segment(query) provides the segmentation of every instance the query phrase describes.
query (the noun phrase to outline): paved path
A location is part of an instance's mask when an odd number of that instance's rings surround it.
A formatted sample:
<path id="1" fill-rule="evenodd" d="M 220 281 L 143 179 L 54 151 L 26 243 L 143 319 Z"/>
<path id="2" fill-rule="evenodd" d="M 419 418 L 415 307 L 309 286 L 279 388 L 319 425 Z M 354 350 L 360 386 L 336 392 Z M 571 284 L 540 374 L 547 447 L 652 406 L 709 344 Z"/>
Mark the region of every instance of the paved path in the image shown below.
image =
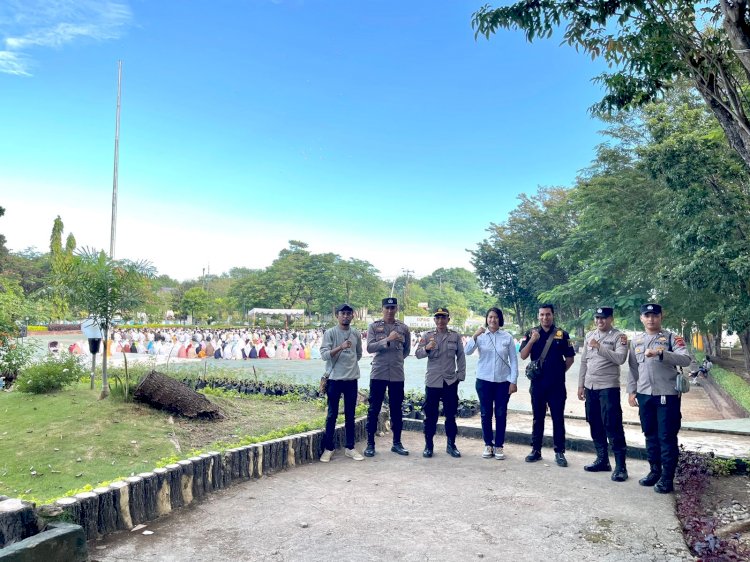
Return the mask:
<path id="1" fill-rule="evenodd" d="M 339 450 L 330 464 L 315 463 L 238 485 L 210 496 L 204 501 L 147 525 L 152 534 L 122 533 L 89 545 L 92 560 L 117 562 L 210 560 L 214 561 L 291 560 L 464 560 L 653 561 L 693 560 L 685 545 L 674 512 L 674 496 L 662 496 L 637 484 L 637 479 L 648 469 L 643 461 L 629 461 L 631 479 L 624 483 L 612 483 L 607 473 L 589 474 L 581 470 L 591 455 L 569 453 L 569 468 L 557 468 L 545 450 L 545 460 L 531 465 L 522 461 L 528 447 L 508 444 L 506 461 L 481 459 L 481 440 L 459 439 L 464 458 L 455 460 L 444 454 L 442 437 L 436 438 L 436 456 L 430 460 L 421 458 L 422 435 L 407 431 L 404 442 L 413 452 L 408 458 L 385 452 L 358 463 L 344 457 Z M 387 451 L 384 437 L 377 440 L 381 450 Z"/>

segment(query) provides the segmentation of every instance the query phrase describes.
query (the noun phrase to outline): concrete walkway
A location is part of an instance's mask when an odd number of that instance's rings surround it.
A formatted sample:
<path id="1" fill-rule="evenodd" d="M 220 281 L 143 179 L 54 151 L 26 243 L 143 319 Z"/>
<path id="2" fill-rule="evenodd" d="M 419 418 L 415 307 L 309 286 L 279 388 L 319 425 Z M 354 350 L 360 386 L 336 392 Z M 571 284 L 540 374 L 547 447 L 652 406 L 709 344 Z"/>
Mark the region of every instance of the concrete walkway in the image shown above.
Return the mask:
<path id="1" fill-rule="evenodd" d="M 624 483 L 611 483 L 608 473 L 588 474 L 581 469 L 592 455 L 570 452 L 568 469 L 555 466 L 551 451 L 545 449 L 543 461 L 533 464 L 523 462 L 529 447 L 511 444 L 506 446 L 507 460 L 481 459 L 481 440 L 458 438 L 464 458 L 452 459 L 444 451 L 444 437 L 437 436 L 435 458 L 421 458 L 422 435 L 406 431 L 403 442 L 413 453 L 405 458 L 389 452 L 389 436 L 378 438 L 378 455 L 357 463 L 337 452 L 331 464 L 313 463 L 223 490 L 198 503 L 148 525 L 145 530 L 118 534 L 89 545 L 92 561 L 279 560 L 464 560 L 468 559 L 581 561 L 594 560 L 660 561 L 693 559 L 684 543 L 674 511 L 674 495 L 661 496 L 636 482 L 648 469 L 644 461 L 629 461 L 630 479 Z"/>

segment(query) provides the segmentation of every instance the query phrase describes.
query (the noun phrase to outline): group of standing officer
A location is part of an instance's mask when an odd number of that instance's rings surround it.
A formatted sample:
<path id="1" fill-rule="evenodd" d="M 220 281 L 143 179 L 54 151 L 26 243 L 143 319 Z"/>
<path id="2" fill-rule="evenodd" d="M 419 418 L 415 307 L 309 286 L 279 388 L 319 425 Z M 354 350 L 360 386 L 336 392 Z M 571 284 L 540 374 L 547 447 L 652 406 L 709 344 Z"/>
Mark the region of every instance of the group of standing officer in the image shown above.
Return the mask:
<path id="1" fill-rule="evenodd" d="M 609 448 L 614 455 L 615 467 L 610 479 L 619 483 L 628 479 L 620 391 L 620 366 L 628 361 L 627 393 L 630 406 L 638 408 L 651 471 L 638 482 L 660 493 L 671 493 L 678 455 L 677 434 L 680 428 L 681 395 L 676 386 L 677 368 L 691 363 L 683 338 L 662 328 L 662 307 L 652 302 L 640 307 L 644 330 L 628 342 L 626 335 L 613 326 L 613 308 L 600 306 L 595 312 L 596 329 L 585 335 L 578 381 L 578 398 L 585 401 L 585 411 L 597 455 L 594 462 L 583 467 L 588 472 L 610 471 Z M 539 374 L 531 380 L 532 427 L 531 450 L 525 462 L 539 462 L 547 408 L 552 418 L 555 463 L 566 468 L 564 410 L 566 398 L 565 373 L 574 363 L 575 349 L 568 333 L 555 325 L 553 304 L 541 304 L 538 311 L 539 326 L 526 333 L 520 345 L 520 358 L 540 362 Z M 419 359 L 428 358 L 425 380 L 424 458 L 432 458 L 440 401 L 443 405 L 448 454 L 454 457 L 462 456 L 456 445 L 457 426 L 458 386 L 466 377 L 465 352 L 460 333 L 448 328 L 450 316 L 446 307 L 434 310 L 435 329 L 421 336 L 414 355 Z M 365 457 L 374 457 L 378 418 L 387 390 L 393 439 L 391 451 L 400 455 L 410 454 L 401 442 L 404 389 L 404 359 L 410 354 L 411 338 L 408 326 L 396 319 L 397 298 L 383 298 L 383 318 L 372 323 L 368 328 L 367 351 L 373 353 Z M 516 391 L 517 367 L 514 347 L 506 345 L 500 309 L 490 309 L 485 320 L 489 331 L 480 328 L 466 345 L 466 354 L 480 349 L 477 379 L 485 444 L 484 457 L 502 459 L 508 396 Z M 356 361 L 361 357 L 361 339 L 349 329 L 352 308 L 345 304 L 337 308 L 338 326 L 327 330 L 320 350 L 330 376 L 327 392 L 329 405 L 323 461 L 329 461 L 333 452 L 332 436 L 341 395 L 345 401 L 346 455 L 356 460 L 364 459 L 354 448 L 354 406 L 359 372 Z M 493 409 L 497 418 L 498 432 L 492 433 Z"/>

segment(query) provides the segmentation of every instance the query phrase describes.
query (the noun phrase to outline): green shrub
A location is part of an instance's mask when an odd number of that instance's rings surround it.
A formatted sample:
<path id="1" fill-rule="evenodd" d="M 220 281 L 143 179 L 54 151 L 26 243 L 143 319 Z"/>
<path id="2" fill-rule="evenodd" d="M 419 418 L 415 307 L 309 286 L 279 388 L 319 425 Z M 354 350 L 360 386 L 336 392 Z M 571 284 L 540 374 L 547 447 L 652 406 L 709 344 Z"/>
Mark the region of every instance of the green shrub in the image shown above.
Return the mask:
<path id="1" fill-rule="evenodd" d="M 0 375 L 6 378 L 6 384 L 10 384 L 18 375 L 31 361 L 38 348 L 37 342 L 27 342 L 19 343 L 8 341 L 6 345 L 0 344 Z"/>
<path id="2" fill-rule="evenodd" d="M 76 382 L 82 377 L 88 374 L 86 370 L 79 362 L 77 356 L 63 352 L 59 357 L 50 355 L 42 360 L 27 367 L 20 374 L 16 382 L 17 390 L 28 393 L 41 394 L 59 390 Z"/>

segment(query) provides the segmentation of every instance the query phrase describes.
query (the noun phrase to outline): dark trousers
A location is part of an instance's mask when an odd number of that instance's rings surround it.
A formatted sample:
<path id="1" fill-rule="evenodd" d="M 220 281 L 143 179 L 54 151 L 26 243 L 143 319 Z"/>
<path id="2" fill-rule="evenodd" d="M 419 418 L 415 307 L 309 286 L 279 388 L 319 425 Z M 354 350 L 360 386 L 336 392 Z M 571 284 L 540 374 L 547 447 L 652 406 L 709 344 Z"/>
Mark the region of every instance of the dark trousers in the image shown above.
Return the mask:
<path id="1" fill-rule="evenodd" d="M 442 399 L 445 418 L 445 432 L 449 442 L 454 442 L 457 434 L 456 415 L 458 403 L 458 380 L 451 385 L 444 382 L 442 388 L 425 387 L 425 394 L 424 412 L 425 416 L 424 425 L 425 441 L 428 446 L 432 446 L 437 424 L 439 413 L 439 404 Z"/>
<path id="2" fill-rule="evenodd" d="M 626 450 L 626 445 L 623 427 L 620 394 L 620 388 L 608 388 L 599 390 L 585 389 L 585 404 L 586 418 L 590 426 L 591 436 L 598 453 L 607 457 L 608 445 L 608 439 L 614 455 L 623 454 Z"/>
<path id="3" fill-rule="evenodd" d="M 510 382 L 495 382 L 476 379 L 476 391 L 479 398 L 482 432 L 485 445 L 502 448 L 504 444 L 507 415 L 507 408 L 510 396 L 509 391 Z M 493 441 L 493 413 L 494 415 L 496 428 Z"/>
<path id="4" fill-rule="evenodd" d="M 552 383 L 542 379 L 537 381 L 533 381 L 530 390 L 533 417 L 531 447 L 535 450 L 541 450 L 543 440 L 545 416 L 548 407 L 552 418 L 554 451 L 562 453 L 565 449 L 564 407 L 566 399 L 566 391 L 564 383 Z"/>
<path id="5" fill-rule="evenodd" d="M 656 396 L 637 394 L 637 398 L 642 429 L 645 436 L 648 462 L 661 467 L 663 476 L 669 479 L 674 478 L 679 452 L 677 435 L 681 426 L 681 397 L 677 395 L 665 396 L 665 404 L 661 404 L 661 396 Z"/>
<path id="6" fill-rule="evenodd" d="M 390 413 L 391 427 L 393 434 L 393 443 L 400 443 L 402 430 L 402 405 L 404 398 L 404 381 L 389 381 L 385 380 L 371 379 L 370 384 L 369 406 L 366 430 L 368 435 L 368 443 L 374 443 L 374 436 L 377 430 L 378 417 L 382 407 L 386 390 L 388 391 L 388 399 Z"/>
<path id="7" fill-rule="evenodd" d="M 358 385 L 358 380 L 333 380 L 329 379 L 327 386 L 328 409 L 327 413 L 324 444 L 324 448 L 328 450 L 334 450 L 334 437 L 336 422 L 338 416 L 340 399 L 342 395 L 344 400 L 345 434 L 346 448 L 350 449 L 354 448 L 355 440 L 355 413 Z"/>

